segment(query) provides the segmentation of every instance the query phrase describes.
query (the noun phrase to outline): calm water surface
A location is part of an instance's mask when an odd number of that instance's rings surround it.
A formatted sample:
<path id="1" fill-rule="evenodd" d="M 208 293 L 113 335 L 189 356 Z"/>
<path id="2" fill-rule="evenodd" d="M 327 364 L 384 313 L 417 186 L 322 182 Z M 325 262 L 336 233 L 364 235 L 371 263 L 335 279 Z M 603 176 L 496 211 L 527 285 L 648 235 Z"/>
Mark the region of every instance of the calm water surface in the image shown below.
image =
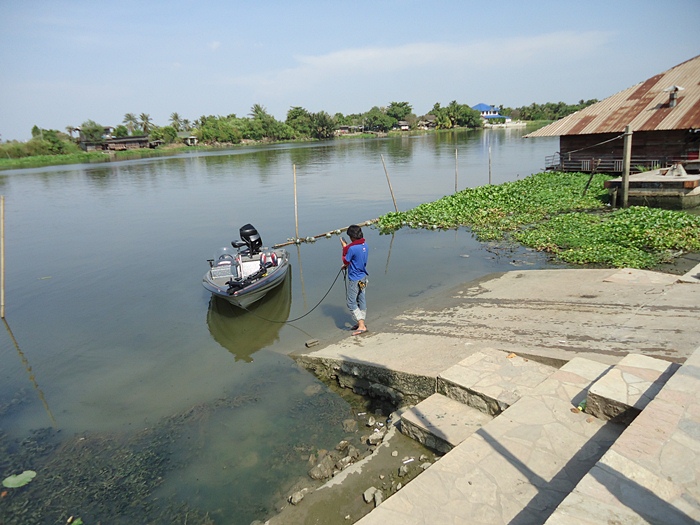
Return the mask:
<path id="1" fill-rule="evenodd" d="M 153 431 L 161 441 L 167 434 L 167 468 L 155 494 L 157 505 L 183 505 L 209 515 L 218 523 L 247 524 L 272 512 L 272 506 L 309 467 L 305 460 L 312 449 L 333 447 L 343 436 L 341 421 L 351 416 L 351 406 L 293 363 L 288 354 L 302 349 L 306 339 L 336 337 L 349 321 L 340 280 L 320 307 L 293 326 L 270 323 L 211 300 L 200 283 L 210 257 L 238 236 L 238 227 L 251 221 L 267 246 L 294 237 L 293 164 L 297 169 L 299 234 L 306 237 L 377 217 L 394 209 L 380 156 L 384 157 L 399 209 L 404 210 L 455 191 L 455 149 L 459 189 L 489 183 L 489 146 L 494 185 L 542 170 L 545 156 L 557 150 L 556 139 L 523 140 L 523 130 L 509 129 L 368 140 L 339 140 L 321 144 L 254 147 L 104 165 L 63 166 L 0 173 L 0 191 L 6 198 L 6 317 L 15 339 L 5 330 L 0 343 L 0 428 L 6 443 L 18 443 L 42 427 L 56 429 L 58 441 L 116 439 L 126 443 Z M 419 303 L 422 298 L 491 272 L 512 269 L 512 257 L 497 257 L 465 230 L 441 232 L 403 230 L 389 237 L 365 227 L 370 249 L 369 324 L 393 308 Z M 263 318 L 297 318 L 312 308 L 329 288 L 340 267 L 340 242 L 335 238 L 290 249 L 292 268 L 288 282 L 256 310 Z M 99 512 L 67 507 L 66 513 L 114 523 L 121 511 L 106 504 Z M 39 460 L 26 453 L 0 465 L 0 477 L 13 473 L 1 469 L 32 468 Z M 537 267 L 546 264 L 538 256 L 528 256 Z"/>

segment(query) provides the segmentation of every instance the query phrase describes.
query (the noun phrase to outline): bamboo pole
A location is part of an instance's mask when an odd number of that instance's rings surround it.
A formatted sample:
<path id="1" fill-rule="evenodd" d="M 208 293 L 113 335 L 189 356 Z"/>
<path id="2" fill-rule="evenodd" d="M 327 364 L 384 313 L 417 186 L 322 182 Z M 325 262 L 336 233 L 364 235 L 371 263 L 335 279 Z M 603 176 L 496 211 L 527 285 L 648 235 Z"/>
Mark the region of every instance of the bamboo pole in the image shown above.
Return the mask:
<path id="1" fill-rule="evenodd" d="M 455 149 L 455 193 L 457 193 L 458 189 L 458 151 L 459 150 Z"/>
<path id="2" fill-rule="evenodd" d="M 3 194 L 0 198 L 0 318 L 5 319 L 5 198 Z"/>
<path id="3" fill-rule="evenodd" d="M 31 366 L 27 358 L 21 349 L 6 319 L 2 318 L 2 321 L 10 337 L 25 368 L 29 376 L 30 381 L 37 392 L 40 399 L 51 421 L 53 429 L 57 427 L 56 421 L 50 409 L 47 401 L 43 392 L 39 386 Z"/>
<path id="4" fill-rule="evenodd" d="M 302 242 L 315 242 L 317 239 L 325 237 L 330 238 L 333 234 L 338 235 L 347 230 L 348 226 L 346 226 L 339 229 L 331 230 L 327 232 L 316 235 L 303 238 L 298 237 L 298 236 L 294 239 L 289 239 L 285 242 L 273 245 L 273 248 L 278 248 L 295 244 L 299 244 Z M 359 226 L 368 226 L 378 221 L 378 219 L 373 219 L 358 223 L 355 223 Z"/>
<path id="5" fill-rule="evenodd" d="M 386 167 L 383 155 L 381 155 L 381 158 L 384 169 L 389 187 L 395 210 L 398 214 L 398 210 L 396 201 L 394 195 L 392 186 L 390 180 L 387 168 Z"/>
<path id="6" fill-rule="evenodd" d="M 297 190 L 297 186 L 296 167 L 294 163 L 293 167 L 294 181 L 294 200 L 295 222 L 295 230 L 296 238 L 299 238 L 298 217 L 298 213 Z"/>

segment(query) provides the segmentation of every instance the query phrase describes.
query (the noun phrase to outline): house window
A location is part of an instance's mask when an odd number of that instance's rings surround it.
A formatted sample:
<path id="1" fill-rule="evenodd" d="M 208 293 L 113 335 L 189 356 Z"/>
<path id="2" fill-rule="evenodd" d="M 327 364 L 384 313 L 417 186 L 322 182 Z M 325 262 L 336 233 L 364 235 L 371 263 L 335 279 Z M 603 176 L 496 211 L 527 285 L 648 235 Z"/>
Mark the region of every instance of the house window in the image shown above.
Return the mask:
<path id="1" fill-rule="evenodd" d="M 581 163 L 581 170 L 584 171 L 590 171 L 590 160 L 582 160 Z"/>
<path id="2" fill-rule="evenodd" d="M 614 164 L 613 171 L 616 172 L 622 172 L 623 170 L 623 161 L 621 160 L 614 160 Z"/>

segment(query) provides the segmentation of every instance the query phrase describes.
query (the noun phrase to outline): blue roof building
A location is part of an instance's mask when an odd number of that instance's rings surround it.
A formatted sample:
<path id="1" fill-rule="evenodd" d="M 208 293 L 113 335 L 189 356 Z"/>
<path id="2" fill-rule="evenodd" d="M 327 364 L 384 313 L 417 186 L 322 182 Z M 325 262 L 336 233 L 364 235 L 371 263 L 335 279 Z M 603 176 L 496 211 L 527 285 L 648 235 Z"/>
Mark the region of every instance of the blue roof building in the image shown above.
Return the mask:
<path id="1" fill-rule="evenodd" d="M 505 122 L 510 122 L 511 118 L 508 116 L 500 114 L 500 108 L 482 103 L 472 106 L 472 110 L 473 109 L 480 112 L 482 118 L 488 121 L 494 119 L 505 119 Z"/>

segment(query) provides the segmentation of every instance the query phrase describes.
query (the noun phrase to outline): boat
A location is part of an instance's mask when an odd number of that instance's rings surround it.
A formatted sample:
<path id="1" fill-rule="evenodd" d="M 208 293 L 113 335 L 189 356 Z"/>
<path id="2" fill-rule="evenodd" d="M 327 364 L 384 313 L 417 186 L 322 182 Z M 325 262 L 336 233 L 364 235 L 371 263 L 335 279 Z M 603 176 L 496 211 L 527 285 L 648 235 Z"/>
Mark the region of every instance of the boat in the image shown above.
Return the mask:
<path id="1" fill-rule="evenodd" d="M 211 295 L 206 320 L 209 331 L 213 339 L 233 356 L 235 360 L 248 363 L 253 361 L 253 354 L 264 348 L 271 346 L 279 340 L 280 332 L 291 311 L 292 293 L 292 272 L 288 272 L 280 286 L 274 288 L 259 301 L 255 303 L 250 311 L 236 307 Z"/>
<path id="2" fill-rule="evenodd" d="M 282 283 L 289 270 L 289 255 L 286 249 L 263 247 L 262 240 L 256 229 L 249 223 L 239 229 L 241 240 L 236 240 L 231 243 L 233 249 L 226 247 L 220 249 L 215 258 L 207 260 L 210 267 L 203 278 L 203 286 L 214 296 L 229 302 L 235 306 L 246 309 Z"/>

